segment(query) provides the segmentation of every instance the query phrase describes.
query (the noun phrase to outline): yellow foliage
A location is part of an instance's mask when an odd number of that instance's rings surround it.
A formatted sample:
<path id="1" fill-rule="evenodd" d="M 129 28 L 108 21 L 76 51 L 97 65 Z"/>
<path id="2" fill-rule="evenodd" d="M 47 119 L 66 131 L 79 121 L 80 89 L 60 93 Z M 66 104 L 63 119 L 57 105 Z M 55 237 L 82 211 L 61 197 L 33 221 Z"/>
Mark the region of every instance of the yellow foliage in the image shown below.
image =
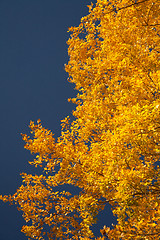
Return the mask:
<path id="1" fill-rule="evenodd" d="M 3 201 L 15 202 L 23 213 L 23 217 L 29 225 L 23 226 L 22 231 L 32 239 L 44 239 L 44 235 L 48 235 L 48 239 L 90 239 L 94 237 L 90 227 L 95 223 L 98 212 L 104 208 L 108 202 L 112 205 L 113 214 L 117 217 L 117 224 L 111 229 L 105 226 L 101 231 L 102 236 L 97 239 L 105 239 L 106 235 L 110 240 L 127 239 L 159 239 L 160 235 L 160 170 L 159 166 L 160 154 L 160 28 L 160 0 L 97 0 L 96 6 L 89 6 L 89 14 L 82 18 L 79 27 L 70 27 L 71 36 L 68 42 L 69 61 L 65 68 L 69 75 L 69 81 L 74 83 L 79 92 L 76 98 L 70 100 L 78 105 L 73 113 L 75 120 L 71 122 L 68 117 L 62 121 L 62 128 L 61 135 L 56 141 L 50 131 L 42 127 L 40 120 L 36 124 L 31 121 L 30 125 L 32 138 L 23 134 L 23 139 L 26 143 L 25 148 L 37 156 L 31 164 L 43 167 L 43 174 L 39 176 L 28 174 L 22 174 L 23 184 L 13 196 L 0 196 Z M 56 186 L 68 184 L 79 187 L 80 193 L 74 196 L 68 192 L 58 192 Z"/>

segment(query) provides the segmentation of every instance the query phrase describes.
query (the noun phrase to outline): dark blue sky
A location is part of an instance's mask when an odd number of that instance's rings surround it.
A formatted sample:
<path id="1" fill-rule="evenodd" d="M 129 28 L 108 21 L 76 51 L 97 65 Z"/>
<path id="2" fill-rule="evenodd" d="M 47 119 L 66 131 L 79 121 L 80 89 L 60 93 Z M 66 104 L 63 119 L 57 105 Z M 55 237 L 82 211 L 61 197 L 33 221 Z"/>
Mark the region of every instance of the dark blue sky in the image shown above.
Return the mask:
<path id="1" fill-rule="evenodd" d="M 66 42 L 69 37 L 67 31 L 69 26 L 77 26 L 80 22 L 80 18 L 88 13 L 87 5 L 92 1 L 88 0 L 22 0 L 0 0 L 0 31 L 1 35 L 0 40 L 0 114 L 1 112 L 0 123 L 1 134 L 0 143 L 1 163 L 0 174 L 0 194 L 13 194 L 20 185 L 21 181 L 20 172 L 32 172 L 33 168 L 28 165 L 28 161 L 33 157 L 23 148 L 24 144 L 19 133 L 28 133 L 28 127 L 30 120 L 36 121 L 39 117 L 45 127 L 52 130 L 57 137 L 60 133 L 60 120 L 71 113 L 75 106 L 67 101 L 67 99 L 76 95 L 73 85 L 67 82 L 67 75 L 64 70 L 64 64 L 68 62 L 67 46 Z M 13 206 L 0 202 L 0 240 L 25 240 L 28 238 L 19 231 L 24 223 L 20 212 Z M 102 225 L 113 222 L 109 211 L 101 215 L 101 220 L 97 229 Z"/>

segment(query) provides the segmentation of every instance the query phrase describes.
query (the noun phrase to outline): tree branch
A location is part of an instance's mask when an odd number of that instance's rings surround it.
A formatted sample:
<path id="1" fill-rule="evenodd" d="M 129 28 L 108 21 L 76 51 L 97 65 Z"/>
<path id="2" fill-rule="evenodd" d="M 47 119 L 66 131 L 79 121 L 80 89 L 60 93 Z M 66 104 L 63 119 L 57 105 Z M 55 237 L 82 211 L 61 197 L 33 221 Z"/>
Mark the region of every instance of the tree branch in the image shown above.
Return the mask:
<path id="1" fill-rule="evenodd" d="M 107 13 L 109 13 L 122 10 L 133 6 L 136 5 L 149 1 L 150 0 L 142 0 L 144 1 L 136 2 L 135 2 L 129 5 L 122 7 L 118 9 L 116 9 L 116 8 L 112 10 L 109 12 Z"/>

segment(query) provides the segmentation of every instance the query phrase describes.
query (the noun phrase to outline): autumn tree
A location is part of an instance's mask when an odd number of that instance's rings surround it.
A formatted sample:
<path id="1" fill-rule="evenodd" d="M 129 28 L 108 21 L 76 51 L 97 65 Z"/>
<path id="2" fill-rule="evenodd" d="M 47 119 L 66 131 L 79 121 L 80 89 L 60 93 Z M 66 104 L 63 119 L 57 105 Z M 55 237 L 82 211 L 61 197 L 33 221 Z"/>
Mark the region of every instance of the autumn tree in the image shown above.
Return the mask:
<path id="1" fill-rule="evenodd" d="M 66 67 L 66 71 L 69 75 L 69 81 L 73 83 L 78 91 L 77 97 L 70 100 L 78 105 L 73 113 L 75 119 L 71 121 L 67 116 L 62 122 L 61 136 L 55 140 L 53 134 L 42 126 L 40 120 L 36 123 L 31 121 L 30 125 L 32 137 L 23 134 L 23 139 L 26 143 L 25 148 L 35 155 L 35 159 L 31 162 L 35 167 L 40 166 L 42 170 L 42 175 L 22 174 L 23 183 L 13 196 L 1 196 L 2 200 L 16 203 L 26 222 L 26 226 L 21 229 L 29 238 L 42 240 L 46 239 L 90 239 L 95 238 L 90 228 L 96 221 L 96 217 L 99 211 L 103 210 L 106 204 L 110 203 L 113 213 L 117 218 L 117 224 L 111 229 L 105 226 L 101 231 L 102 235 L 99 239 L 121 239 L 129 239 L 144 240 L 159 239 L 160 235 L 160 170 L 159 166 L 160 152 L 160 39 L 160 0 L 97 0 L 96 5 L 89 6 L 89 14 L 82 18 L 79 26 L 70 28 L 71 34 L 68 44 L 69 61 Z M 80 192 L 76 195 L 65 191 L 66 184 L 78 187 Z M 64 186 L 64 191 L 59 191 L 57 186 Z"/>

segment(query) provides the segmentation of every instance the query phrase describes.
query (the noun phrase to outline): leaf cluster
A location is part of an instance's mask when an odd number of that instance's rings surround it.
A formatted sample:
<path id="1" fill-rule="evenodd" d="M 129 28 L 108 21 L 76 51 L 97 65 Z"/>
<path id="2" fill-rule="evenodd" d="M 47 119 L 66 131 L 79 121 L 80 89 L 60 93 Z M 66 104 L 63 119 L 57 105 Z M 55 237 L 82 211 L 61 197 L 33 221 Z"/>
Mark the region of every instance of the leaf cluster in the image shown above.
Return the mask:
<path id="1" fill-rule="evenodd" d="M 43 171 L 41 176 L 26 174 L 21 175 L 24 183 L 13 196 L 1 196 L 1 200 L 15 202 L 23 213 L 24 219 L 30 224 L 23 227 L 22 231 L 32 239 L 44 239 L 47 234 L 49 239 L 92 239 L 94 236 L 90 228 L 96 221 L 96 217 L 99 211 L 104 209 L 105 205 L 110 203 L 113 213 L 117 218 L 117 224 L 111 229 L 105 226 L 101 231 L 102 235 L 98 240 L 107 238 L 112 240 L 125 239 L 159 239 L 160 233 L 160 170 L 159 166 L 160 154 L 160 49 L 160 0 L 97 0 L 96 6 L 89 6 L 89 14 L 82 18 L 79 27 L 70 27 L 71 35 L 68 44 L 69 61 L 65 68 L 69 75 L 69 81 L 75 84 L 76 88 L 79 92 L 76 98 L 69 100 L 78 105 L 72 115 L 76 118 L 71 122 L 67 116 L 62 122 L 61 136 L 55 141 L 52 132 L 42 127 L 39 119 L 37 124 L 30 122 L 32 137 L 23 135 L 23 139 L 26 143 L 25 148 L 37 156 L 31 164 L 42 167 Z M 58 186 L 64 187 L 68 184 L 79 188 L 79 193 L 75 195 L 65 191 L 56 191 Z"/>

